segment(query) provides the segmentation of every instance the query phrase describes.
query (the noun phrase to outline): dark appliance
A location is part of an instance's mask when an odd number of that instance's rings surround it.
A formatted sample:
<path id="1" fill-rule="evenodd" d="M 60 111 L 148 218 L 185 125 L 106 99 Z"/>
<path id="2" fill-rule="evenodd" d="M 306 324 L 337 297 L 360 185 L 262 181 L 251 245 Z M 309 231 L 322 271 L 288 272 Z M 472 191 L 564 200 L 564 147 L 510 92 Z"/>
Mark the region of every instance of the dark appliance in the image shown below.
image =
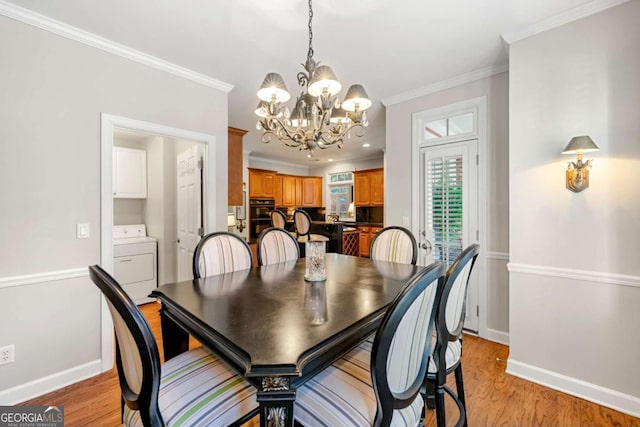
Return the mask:
<path id="1" fill-rule="evenodd" d="M 269 212 L 275 209 L 275 203 L 274 199 L 250 199 L 249 208 L 249 234 L 250 240 L 256 240 L 261 232 L 263 230 L 269 227 L 271 222 Z"/>

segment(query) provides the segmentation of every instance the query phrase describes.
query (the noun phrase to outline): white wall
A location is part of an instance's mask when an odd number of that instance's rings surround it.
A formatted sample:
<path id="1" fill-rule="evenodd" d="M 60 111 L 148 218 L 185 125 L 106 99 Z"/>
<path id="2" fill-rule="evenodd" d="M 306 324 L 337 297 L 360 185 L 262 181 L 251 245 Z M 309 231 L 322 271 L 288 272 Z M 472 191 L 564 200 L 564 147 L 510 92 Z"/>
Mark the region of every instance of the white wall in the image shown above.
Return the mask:
<path id="1" fill-rule="evenodd" d="M 100 367 L 100 299 L 98 291 L 87 276 L 87 266 L 100 262 L 100 137 L 102 112 L 199 132 L 216 136 L 214 159 L 218 176 L 227 176 L 227 95 L 221 91 L 127 60 L 0 15 L 0 124 L 0 182 L 4 183 L 1 190 L 0 253 L 0 346 L 15 344 L 16 362 L 0 367 L 0 404 L 11 404 L 98 371 Z M 208 182 L 216 209 L 211 215 L 217 220 L 211 229 L 226 229 L 227 182 L 211 176 Z M 87 222 L 91 227 L 90 239 L 76 239 L 76 223 Z"/>
<path id="2" fill-rule="evenodd" d="M 487 257 L 487 315 L 486 324 L 492 339 L 505 340 L 509 330 L 509 312 L 508 301 L 509 289 L 506 266 L 509 254 L 508 153 L 508 73 L 502 73 L 497 75 L 386 107 L 386 136 L 387 144 L 385 158 L 385 224 L 402 224 L 403 215 L 411 218 L 412 210 L 411 164 L 412 136 L 412 114 L 483 96 L 487 97 L 488 119 L 488 200 L 479 203 L 487 203 L 488 217 L 487 244 L 481 249 Z"/>
<path id="3" fill-rule="evenodd" d="M 511 343 L 508 371 L 640 416 L 640 265 L 638 261 L 640 252 L 640 135 L 640 1 L 631 1 L 619 6 L 514 43 L 510 47 L 510 249 L 510 309 Z M 589 189 L 577 194 L 565 189 L 565 162 L 576 157 L 559 154 L 572 136 L 588 134 L 600 148 L 599 152 L 585 154 L 585 159 L 594 159 Z"/>

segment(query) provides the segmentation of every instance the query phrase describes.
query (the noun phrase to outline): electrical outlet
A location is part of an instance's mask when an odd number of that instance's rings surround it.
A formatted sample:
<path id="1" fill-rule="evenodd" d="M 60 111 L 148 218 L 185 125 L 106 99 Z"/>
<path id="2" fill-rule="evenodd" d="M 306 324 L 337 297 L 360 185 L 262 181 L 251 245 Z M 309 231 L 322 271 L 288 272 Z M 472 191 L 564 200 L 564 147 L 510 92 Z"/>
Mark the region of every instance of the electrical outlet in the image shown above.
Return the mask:
<path id="1" fill-rule="evenodd" d="M 10 345 L 0 348 L 0 365 L 6 364 L 14 362 L 14 345 Z"/>

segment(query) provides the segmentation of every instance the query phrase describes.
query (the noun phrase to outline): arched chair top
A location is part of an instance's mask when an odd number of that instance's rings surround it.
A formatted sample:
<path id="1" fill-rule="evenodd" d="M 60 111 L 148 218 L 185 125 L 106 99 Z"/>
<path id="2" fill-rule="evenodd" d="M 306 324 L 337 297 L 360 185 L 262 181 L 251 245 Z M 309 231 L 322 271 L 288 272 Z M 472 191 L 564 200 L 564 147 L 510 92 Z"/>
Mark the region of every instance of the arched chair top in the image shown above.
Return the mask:
<path id="1" fill-rule="evenodd" d="M 300 255 L 300 251 L 298 243 L 292 235 L 284 229 L 272 227 L 262 231 L 258 238 L 257 247 L 258 265 L 260 266 L 288 261 L 298 259 Z"/>
<path id="2" fill-rule="evenodd" d="M 198 278 L 251 268 L 253 264 L 253 256 L 250 248 L 246 241 L 236 234 L 228 232 L 214 232 L 203 237 L 196 247 L 193 260 L 193 272 L 194 278 Z"/>
<path id="3" fill-rule="evenodd" d="M 285 229 L 286 227 L 286 216 L 282 211 L 275 209 L 269 213 L 271 221 L 271 225 L 272 227 Z"/>
<path id="4" fill-rule="evenodd" d="M 411 231 L 403 227 L 397 226 L 388 226 L 379 231 L 373 238 L 370 245 L 370 259 L 409 264 L 416 264 L 417 258 L 417 243 Z"/>
<path id="5" fill-rule="evenodd" d="M 413 420 L 417 426 L 424 401 L 420 393 L 426 373 L 432 345 L 431 335 L 434 327 L 437 299 L 444 283 L 445 267 L 439 262 L 419 270 L 418 274 L 408 279 L 407 284 L 389 306 L 377 330 L 373 343 L 366 341 L 329 367 L 315 376 L 298 390 L 295 413 L 296 420 L 303 425 L 327 425 L 358 426 L 362 425 L 385 426 L 409 425 Z"/>
<path id="6" fill-rule="evenodd" d="M 296 232 L 298 242 L 304 242 L 308 240 L 314 240 L 327 241 L 330 239 L 328 237 L 320 234 L 310 234 L 311 224 L 311 219 L 308 213 L 301 209 L 296 209 L 294 212 L 294 225 Z"/>

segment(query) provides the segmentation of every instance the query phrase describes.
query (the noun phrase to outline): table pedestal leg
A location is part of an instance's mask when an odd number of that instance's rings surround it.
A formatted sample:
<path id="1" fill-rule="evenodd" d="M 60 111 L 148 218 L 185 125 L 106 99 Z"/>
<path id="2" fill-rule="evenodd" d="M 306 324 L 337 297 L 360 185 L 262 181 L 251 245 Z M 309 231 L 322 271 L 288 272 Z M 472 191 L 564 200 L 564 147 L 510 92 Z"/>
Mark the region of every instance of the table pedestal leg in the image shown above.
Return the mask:
<path id="1" fill-rule="evenodd" d="M 189 339 L 189 334 L 182 329 L 172 320 L 168 318 L 164 312 L 164 306 L 160 311 L 164 356 L 164 360 L 167 361 L 176 356 L 184 352 L 188 351 Z"/>
<path id="2" fill-rule="evenodd" d="M 285 377 L 265 377 L 262 381 L 262 389 L 257 392 L 257 400 L 260 405 L 260 427 L 293 427 L 294 423 L 293 413 L 296 394 L 295 390 L 290 390 L 289 383 L 289 379 Z"/>

